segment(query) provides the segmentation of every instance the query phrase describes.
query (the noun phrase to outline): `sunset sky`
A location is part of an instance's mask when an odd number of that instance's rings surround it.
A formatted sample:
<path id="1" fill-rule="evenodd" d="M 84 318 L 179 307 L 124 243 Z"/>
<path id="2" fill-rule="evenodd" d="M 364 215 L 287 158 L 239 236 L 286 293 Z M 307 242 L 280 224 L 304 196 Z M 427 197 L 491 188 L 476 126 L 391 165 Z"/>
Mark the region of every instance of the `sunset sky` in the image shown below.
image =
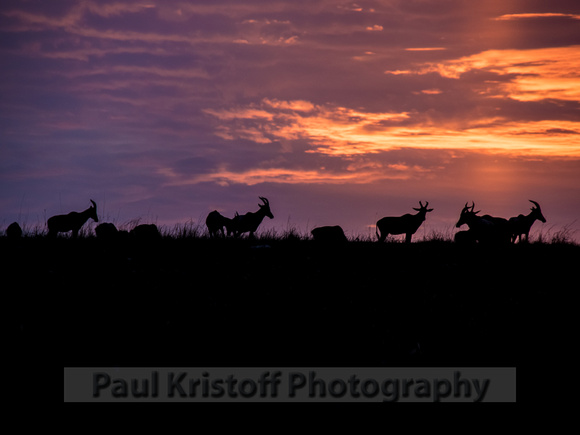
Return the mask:
<path id="1" fill-rule="evenodd" d="M 268 197 L 275 220 L 265 220 L 263 229 L 296 227 L 304 233 L 319 225 L 342 225 L 348 236 L 369 234 L 380 217 L 412 212 L 421 199 L 433 209 L 417 236 L 452 229 L 465 202 L 472 200 L 483 213 L 506 217 L 530 212 L 529 199 L 539 202 L 548 221 L 533 228 L 546 232 L 569 227 L 580 240 L 580 2 L 576 0 L 421 0 L 345 1 L 323 0 L 83 1 L 1 0 L 0 13 L 0 230 L 15 220 L 28 227 L 43 224 L 50 215 L 83 210 L 95 199 L 101 220 L 122 224 L 134 219 L 164 225 L 203 220 L 215 208 L 227 216 L 257 210 L 258 196 Z"/>

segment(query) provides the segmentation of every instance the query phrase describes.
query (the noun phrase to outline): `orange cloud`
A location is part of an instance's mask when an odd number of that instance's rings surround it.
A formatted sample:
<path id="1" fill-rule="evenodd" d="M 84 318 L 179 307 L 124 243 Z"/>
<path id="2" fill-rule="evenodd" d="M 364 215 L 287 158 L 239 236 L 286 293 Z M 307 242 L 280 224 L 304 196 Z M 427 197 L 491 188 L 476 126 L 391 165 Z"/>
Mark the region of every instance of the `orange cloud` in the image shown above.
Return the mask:
<path id="1" fill-rule="evenodd" d="M 383 165 L 379 163 L 359 163 L 350 164 L 344 171 L 337 172 L 327 171 L 324 167 L 316 170 L 293 169 L 274 167 L 253 169 L 242 171 L 233 171 L 223 167 L 212 173 L 195 175 L 190 177 L 177 175 L 171 168 L 160 168 L 157 172 L 167 178 L 166 186 L 177 186 L 192 185 L 205 182 L 214 182 L 220 185 L 225 186 L 232 184 L 238 184 L 253 185 L 263 183 L 299 184 L 304 183 L 331 184 L 365 184 L 383 180 L 405 180 L 422 173 L 429 172 L 429 170 L 416 165 L 410 166 L 402 164 Z"/>
<path id="2" fill-rule="evenodd" d="M 419 47 L 417 48 L 407 48 L 404 50 L 409 51 L 443 51 L 447 49 L 444 47 Z"/>
<path id="3" fill-rule="evenodd" d="M 309 112 L 315 109 L 316 107 L 315 105 L 309 102 L 304 100 L 283 101 L 275 100 L 277 99 L 272 100 L 265 98 L 262 103 L 274 108 L 285 109 L 302 112 Z"/>
<path id="4" fill-rule="evenodd" d="M 551 13 L 550 13 L 522 13 L 518 14 L 505 14 L 498 17 L 494 18 L 494 20 L 501 21 L 522 19 L 529 18 L 569 18 L 573 19 L 580 20 L 580 15 L 576 14 Z"/>
<path id="5" fill-rule="evenodd" d="M 267 143 L 273 140 L 287 139 L 291 140 L 306 139 L 323 148 L 330 142 L 343 144 L 352 143 L 349 147 L 344 149 L 343 154 L 357 154 L 370 152 L 369 146 L 360 146 L 368 141 L 370 136 L 374 135 L 370 130 L 374 129 L 383 130 L 386 125 L 409 118 L 408 113 L 373 113 L 333 106 L 316 106 L 309 102 L 300 100 L 296 101 L 283 101 L 264 99 L 260 105 L 220 110 L 206 109 L 205 113 L 212 115 L 223 121 L 242 120 L 256 121 L 258 123 L 252 126 L 235 124 L 219 126 L 216 134 L 223 138 L 232 139 L 237 137 L 252 140 L 258 143 Z"/>
<path id="6" fill-rule="evenodd" d="M 305 101 L 287 102 L 265 99 L 260 106 L 253 105 L 223 111 L 205 110 L 222 121 L 215 134 L 230 141 L 238 138 L 251 140 L 257 143 L 271 143 L 278 140 L 306 140 L 311 147 L 304 152 L 341 156 L 352 156 L 406 148 L 484 151 L 490 153 L 576 157 L 580 156 L 580 123 L 572 121 L 539 121 L 515 122 L 499 117 L 468 120 L 451 120 L 446 123 L 432 123 L 410 113 L 375 113 L 328 105 L 317 106 Z"/>
<path id="7" fill-rule="evenodd" d="M 422 93 L 420 94 L 433 95 L 437 95 L 442 93 L 443 92 L 439 89 L 425 89 L 416 94 Z"/>
<path id="8" fill-rule="evenodd" d="M 421 75 L 435 72 L 444 77 L 458 79 L 465 73 L 476 70 L 483 70 L 506 76 L 512 76 L 510 82 L 498 84 L 497 93 L 519 101 L 536 101 L 550 98 L 555 99 L 573 101 L 580 101 L 580 73 L 580 46 L 570 46 L 568 47 L 557 47 L 523 50 L 490 50 L 469 56 L 438 63 L 429 63 L 415 70 L 397 71 L 384 71 L 389 74 L 416 74 Z"/>

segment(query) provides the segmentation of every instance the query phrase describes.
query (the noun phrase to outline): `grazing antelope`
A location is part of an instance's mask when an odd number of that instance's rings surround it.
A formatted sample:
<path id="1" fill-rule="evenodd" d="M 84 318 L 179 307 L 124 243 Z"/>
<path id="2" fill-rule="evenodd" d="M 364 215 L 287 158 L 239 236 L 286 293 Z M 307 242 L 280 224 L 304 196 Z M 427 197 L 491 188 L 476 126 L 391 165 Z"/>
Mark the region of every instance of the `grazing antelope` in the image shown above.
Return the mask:
<path id="1" fill-rule="evenodd" d="M 520 214 L 516 217 L 513 217 L 508 220 L 511 236 L 511 242 L 515 243 L 518 238 L 520 243 L 524 242 L 522 236 L 525 235 L 525 241 L 528 242 L 529 232 L 535 220 L 539 220 L 543 223 L 546 223 L 546 219 L 543 215 L 539 204 L 532 200 L 528 200 L 536 206 L 531 208 L 531 212 L 527 215 Z"/>
<path id="2" fill-rule="evenodd" d="M 311 232 L 314 240 L 318 242 L 329 243 L 343 243 L 348 241 L 344 233 L 343 229 L 339 226 L 325 226 L 314 228 Z"/>
<path id="3" fill-rule="evenodd" d="M 233 219 L 221 215 L 216 209 L 208 214 L 206 221 L 206 225 L 208 229 L 210 237 L 217 236 L 219 231 L 223 237 L 224 235 L 224 226 L 226 229 L 228 237 L 233 231 L 234 227 L 233 223 Z"/>
<path id="4" fill-rule="evenodd" d="M 469 231 L 461 238 L 456 237 L 456 241 L 477 241 L 481 243 L 501 243 L 509 241 L 509 235 L 508 222 L 505 218 L 494 217 L 489 215 L 477 216 L 480 210 L 474 211 L 475 205 L 473 201 L 471 207 L 466 203 L 455 226 L 459 229 L 464 223 L 469 227 Z"/>
<path id="5" fill-rule="evenodd" d="M 238 236 L 243 233 L 250 232 L 249 237 L 253 238 L 256 230 L 266 216 L 273 220 L 274 217 L 270 209 L 269 202 L 266 198 L 262 197 L 258 198 L 263 201 L 263 204 L 258 204 L 259 208 L 258 212 L 249 212 L 243 215 L 236 214 L 236 215 L 233 219 L 234 236 Z"/>
<path id="6" fill-rule="evenodd" d="M 96 203 L 91 199 L 92 206 L 82 212 L 71 212 L 65 215 L 57 215 L 52 217 L 47 220 L 48 232 L 48 236 L 55 237 L 60 232 L 65 232 L 72 231 L 72 237 L 76 238 L 80 229 L 90 217 L 95 221 L 93 222 L 98 222 L 97 209 Z"/>
<path id="7" fill-rule="evenodd" d="M 428 202 L 423 206 L 421 201 L 419 200 L 420 208 L 412 208 L 419 212 L 413 215 L 409 213 L 399 217 L 385 217 L 376 222 L 376 233 L 379 242 L 383 242 L 389 234 L 393 235 L 406 234 L 405 242 L 410 244 L 413 235 L 417 230 L 426 218 L 426 213 L 434 210 L 432 209 L 428 209 Z"/>

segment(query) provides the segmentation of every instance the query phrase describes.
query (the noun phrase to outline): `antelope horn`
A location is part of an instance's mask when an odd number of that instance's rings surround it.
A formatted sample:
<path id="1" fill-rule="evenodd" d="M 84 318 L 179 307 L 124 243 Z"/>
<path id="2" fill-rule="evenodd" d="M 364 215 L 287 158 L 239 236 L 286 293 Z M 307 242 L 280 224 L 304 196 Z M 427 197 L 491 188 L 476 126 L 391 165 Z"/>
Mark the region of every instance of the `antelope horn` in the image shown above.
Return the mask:
<path id="1" fill-rule="evenodd" d="M 265 197 L 261 197 L 260 195 L 259 199 L 261 199 L 264 203 L 264 204 L 268 205 L 269 203 L 269 202 Z"/>
<path id="2" fill-rule="evenodd" d="M 96 206 L 95 200 L 94 202 L 92 199 L 90 201 L 93 205 L 96 209 L 97 204 Z"/>
<path id="3" fill-rule="evenodd" d="M 531 200 L 528 201 L 532 202 L 537 208 L 538 209 L 540 209 L 540 205 L 535 201 Z"/>

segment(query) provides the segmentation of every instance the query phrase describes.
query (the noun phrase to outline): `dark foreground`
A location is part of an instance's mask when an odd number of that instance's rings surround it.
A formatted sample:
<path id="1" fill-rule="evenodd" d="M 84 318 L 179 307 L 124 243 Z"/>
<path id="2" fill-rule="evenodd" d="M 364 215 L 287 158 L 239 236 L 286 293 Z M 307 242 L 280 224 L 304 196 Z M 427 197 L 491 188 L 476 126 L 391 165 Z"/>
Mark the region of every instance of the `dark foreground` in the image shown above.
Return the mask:
<path id="1" fill-rule="evenodd" d="M 552 370 L 571 355 L 568 312 L 577 280 L 580 246 L 536 244 L 499 248 L 463 247 L 447 242 L 427 242 L 414 244 L 355 242 L 329 248 L 306 240 L 210 240 L 202 238 L 164 238 L 158 241 L 105 243 L 94 238 L 49 240 L 40 237 L 23 239 L 15 243 L 0 238 L 6 304 L 11 334 L 16 339 L 16 362 L 23 366 L 158 366 L 181 367 L 218 366 L 288 367 L 367 366 L 515 366 L 522 369 Z"/>

